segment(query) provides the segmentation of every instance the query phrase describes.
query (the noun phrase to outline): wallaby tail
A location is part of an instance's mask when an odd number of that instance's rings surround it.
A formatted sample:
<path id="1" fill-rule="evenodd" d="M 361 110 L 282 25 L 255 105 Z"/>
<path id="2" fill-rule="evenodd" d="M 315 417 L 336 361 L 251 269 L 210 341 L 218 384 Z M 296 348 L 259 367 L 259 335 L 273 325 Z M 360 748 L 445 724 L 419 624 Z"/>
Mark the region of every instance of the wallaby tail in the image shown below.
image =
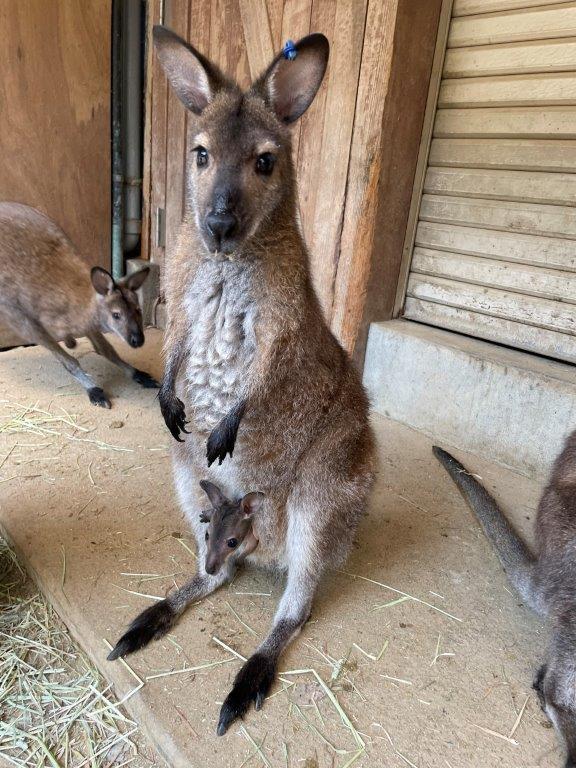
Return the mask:
<path id="1" fill-rule="evenodd" d="M 535 557 L 505 517 L 494 499 L 478 481 L 464 466 L 451 455 L 435 445 L 432 451 L 451 476 L 479 521 L 487 537 L 494 546 L 503 567 L 510 581 L 525 602 L 538 613 L 542 612 L 541 602 L 534 583 Z"/>

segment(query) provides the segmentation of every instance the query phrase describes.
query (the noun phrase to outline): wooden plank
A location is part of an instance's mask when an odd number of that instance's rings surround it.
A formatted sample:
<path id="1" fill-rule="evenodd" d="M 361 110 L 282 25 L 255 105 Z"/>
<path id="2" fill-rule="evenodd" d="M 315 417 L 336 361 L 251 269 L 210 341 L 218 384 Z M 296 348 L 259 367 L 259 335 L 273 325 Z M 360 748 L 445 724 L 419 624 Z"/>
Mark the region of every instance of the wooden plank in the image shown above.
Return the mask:
<path id="1" fill-rule="evenodd" d="M 576 277 L 573 273 L 509 262 L 417 247 L 414 251 L 411 272 L 433 276 L 446 278 L 553 300 L 565 301 L 576 304 Z"/>
<path id="2" fill-rule="evenodd" d="M 484 45 L 529 40 L 559 38 L 576 36 L 576 2 L 569 2 L 549 7 L 538 7 L 498 13 L 459 17 L 453 19 L 448 40 L 448 48 Z"/>
<path id="3" fill-rule="evenodd" d="M 308 235 L 314 283 L 324 310 L 330 315 L 334 297 L 334 285 L 339 253 L 343 210 L 346 192 L 351 144 L 366 16 L 366 0 L 359 0 L 351 4 L 347 0 L 338 0 L 336 7 L 335 25 L 331 42 L 331 59 L 329 68 L 321 144 L 315 148 L 322 172 L 314 182 L 322 185 L 316 196 L 314 211 L 305 213 L 312 225 Z M 353 176 L 357 171 L 352 163 L 351 170 Z"/>
<path id="4" fill-rule="evenodd" d="M 484 229 L 421 221 L 416 234 L 416 244 L 419 246 L 477 256 L 556 268 L 561 270 L 576 271 L 576 246 L 572 241 L 561 238 L 545 237 Z"/>
<path id="5" fill-rule="evenodd" d="M 285 1 L 282 15 L 280 41 L 279 39 L 278 48 L 288 39 L 296 41 L 309 34 L 312 9 L 312 0 L 300 0 L 297 3 Z M 300 139 L 303 125 L 308 113 L 306 113 L 292 128 L 292 144 L 293 150 L 292 154 L 295 168 L 299 168 L 299 155 Z M 301 200 L 301 194 L 299 189 L 299 199 Z M 317 95 L 315 101 L 319 100 Z M 299 208 L 303 209 L 301 203 Z M 314 109 L 314 102 L 311 108 Z"/>
<path id="6" fill-rule="evenodd" d="M 172 89 L 168 87 L 167 96 L 166 173 L 165 206 L 165 258 L 169 259 L 175 244 L 184 209 L 184 184 L 186 145 L 187 113 L 185 109 Z M 173 31 L 185 39 L 189 39 L 189 5 L 188 0 L 171 0 L 168 6 L 169 12 L 166 22 Z M 193 30 L 195 38 L 192 42 L 196 46 L 198 30 L 194 24 Z M 202 51 L 202 44 L 198 48 Z"/>
<path id="7" fill-rule="evenodd" d="M 438 109 L 434 129 L 434 137 L 485 137 L 548 138 L 567 139 L 576 138 L 576 110 L 572 107 L 553 106 L 544 110 L 538 107 L 529 107 L 458 109 Z"/>
<path id="8" fill-rule="evenodd" d="M 284 0 L 267 0 L 267 7 L 270 31 L 272 39 L 272 45 L 275 52 L 280 50 L 283 44 L 282 37 L 282 30 L 284 7 Z"/>
<path id="9" fill-rule="evenodd" d="M 439 95 L 438 107 L 462 107 L 535 106 L 542 107 L 556 105 L 576 105 L 576 74 L 571 72 L 554 73 L 447 79 L 442 82 Z"/>
<path id="10" fill-rule="evenodd" d="M 415 171 L 412 194 L 403 244 L 395 293 L 392 316 L 397 317 L 401 312 L 404 303 L 416 229 L 418 223 L 420 202 L 436 117 L 436 107 L 452 14 L 453 0 L 442 0 L 440 10 L 434 53 L 431 70 L 422 132 Z"/>
<path id="11" fill-rule="evenodd" d="M 453 15 L 458 16 L 477 14 L 535 7 L 541 7 L 551 5 L 556 5 L 563 0 L 455 0 L 454 4 Z"/>
<path id="12" fill-rule="evenodd" d="M 569 172 L 576 168 L 576 141 L 533 139 L 445 139 L 437 138 L 432 141 L 429 160 L 431 166 L 485 168 L 549 172 Z"/>
<path id="13" fill-rule="evenodd" d="M 576 209 L 571 207 L 463 198 L 435 195 L 424 195 L 422 199 L 421 212 L 421 220 L 441 222 L 491 229 L 498 229 L 514 232 L 576 239 Z"/>
<path id="14" fill-rule="evenodd" d="M 407 297 L 405 308 L 406 318 L 510 346 L 513 339 L 514 347 L 536 354 L 545 355 L 553 358 L 570 362 L 576 362 L 576 337 L 568 334 L 535 327 L 526 324 L 494 317 L 463 309 L 445 306 L 435 303 Z"/>
<path id="15" fill-rule="evenodd" d="M 447 51 L 443 76 L 449 78 L 513 74 L 526 74 L 532 72 L 576 71 L 576 38 L 564 38 L 556 40 L 530 41 L 526 42 L 486 46 L 451 49 Z"/>
<path id="16" fill-rule="evenodd" d="M 576 313 L 572 304 L 529 296 L 442 278 L 411 274 L 408 286 L 408 296 L 445 305 L 469 310 L 483 314 L 532 325 L 559 332 L 576 335 Z M 508 343 L 515 342 L 513 336 Z"/>
<path id="17" fill-rule="evenodd" d="M 425 179 L 424 189 L 425 193 L 490 199 L 572 206 L 576 205 L 576 173 L 550 173 L 527 171 L 460 168 L 429 167 Z"/>
<path id="18" fill-rule="evenodd" d="M 14 200 L 39 208 L 62 227 L 90 265 L 98 264 L 109 269 L 111 264 L 111 199 L 110 88 L 111 0 L 74 0 L 47 3 L 43 0 L 23 0 L 16 3 L 0 2 L 0 70 L 2 74 L 0 118 L 0 199 Z"/>
<path id="19" fill-rule="evenodd" d="M 251 76 L 253 81 L 268 67 L 274 55 L 274 43 L 270 27 L 267 4 L 266 0 L 239 0 L 239 4 L 246 48 Z"/>
<path id="20" fill-rule="evenodd" d="M 373 208 L 367 204 L 360 211 L 373 216 L 373 221 L 363 215 L 356 220 L 359 229 L 373 228 L 370 234 L 364 231 L 357 241 L 350 237 L 345 219 L 337 277 L 333 327 L 353 353 L 358 366 L 362 368 L 366 342 L 371 321 L 392 318 L 403 250 L 420 147 L 423 141 L 427 146 L 431 130 L 432 114 L 423 138 L 423 128 L 429 93 L 429 83 L 435 60 L 436 47 L 441 48 L 444 32 L 438 32 L 441 15 L 445 12 L 445 31 L 450 17 L 449 3 L 438 0 L 403 0 L 397 7 L 390 73 L 382 105 L 381 138 L 376 155 L 379 165 L 379 175 Z M 356 121 L 360 119 L 361 102 L 358 102 Z M 441 69 L 441 60 L 437 60 L 438 74 Z M 356 173 L 356 167 L 351 165 L 352 173 Z M 431 113 L 434 105 L 431 97 Z"/>
<path id="21" fill-rule="evenodd" d="M 320 180 L 324 169 L 321 163 L 320 154 L 324 130 L 325 113 L 331 63 L 329 60 L 328 69 L 320 88 L 311 106 L 295 126 L 300 127 L 297 172 L 300 211 L 302 226 L 306 241 L 310 245 L 313 235 L 313 226 Z M 310 31 L 321 28 L 331 43 L 335 32 L 336 4 L 333 0 L 315 0 L 310 10 L 312 14 L 308 21 Z"/>
<path id="22" fill-rule="evenodd" d="M 210 18 L 209 51 L 203 50 L 228 76 L 235 78 L 242 88 L 248 88 L 251 83 L 251 77 L 240 9 L 238 0 L 213 0 L 209 3 L 203 3 L 187 0 L 197 15 Z"/>

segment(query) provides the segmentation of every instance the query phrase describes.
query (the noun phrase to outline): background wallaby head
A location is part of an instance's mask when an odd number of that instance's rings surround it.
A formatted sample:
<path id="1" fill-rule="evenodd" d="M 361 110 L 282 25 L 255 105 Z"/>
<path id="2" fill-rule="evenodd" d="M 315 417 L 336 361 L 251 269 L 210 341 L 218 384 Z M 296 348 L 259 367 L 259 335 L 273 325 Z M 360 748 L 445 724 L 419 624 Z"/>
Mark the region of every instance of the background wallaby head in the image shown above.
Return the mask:
<path id="1" fill-rule="evenodd" d="M 144 344 L 143 320 L 138 298 L 136 292 L 142 285 L 148 276 L 150 268 L 146 267 L 120 280 L 115 281 L 107 271 L 100 267 L 93 267 L 91 271 L 91 282 L 96 293 L 99 330 L 105 332 L 113 332 L 128 343 L 131 347 L 136 348 Z"/>
<path id="2" fill-rule="evenodd" d="M 208 524 L 205 536 L 207 547 L 205 569 L 208 574 L 216 574 L 222 567 L 229 556 L 235 552 L 252 530 L 252 522 L 253 516 L 260 508 L 265 494 L 253 492 L 247 494 L 239 500 L 234 502 L 229 500 L 216 485 L 208 481 L 204 480 L 199 482 L 211 502 L 213 509 L 201 513 L 200 521 Z"/>
<path id="3" fill-rule="evenodd" d="M 188 201 L 205 247 L 212 252 L 232 253 L 239 250 L 244 242 L 256 233 L 263 221 L 269 219 L 279 204 L 294 188 L 289 125 L 298 119 L 311 104 L 324 76 L 329 54 L 329 43 L 322 34 L 312 34 L 278 55 L 263 75 L 245 92 L 221 74 L 217 67 L 171 31 L 157 25 L 154 29 L 154 40 L 160 61 L 172 87 L 184 105 L 195 116 L 190 122 L 188 143 L 191 153 L 187 160 L 187 177 Z"/>

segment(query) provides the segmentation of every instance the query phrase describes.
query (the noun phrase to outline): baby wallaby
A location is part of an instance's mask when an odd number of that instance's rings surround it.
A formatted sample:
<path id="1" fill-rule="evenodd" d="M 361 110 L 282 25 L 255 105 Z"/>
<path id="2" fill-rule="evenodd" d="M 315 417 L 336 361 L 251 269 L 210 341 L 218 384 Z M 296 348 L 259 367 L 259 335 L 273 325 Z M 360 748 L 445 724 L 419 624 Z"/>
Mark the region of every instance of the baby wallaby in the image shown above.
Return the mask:
<path id="1" fill-rule="evenodd" d="M 78 360 L 65 351 L 58 342 L 64 342 L 68 348 L 74 348 L 77 337 L 88 336 L 96 352 L 119 367 L 136 382 L 146 388 L 157 388 L 158 384 L 150 375 L 135 368 L 120 358 L 102 333 L 113 332 L 134 348 L 144 345 L 143 321 L 136 292 L 150 273 L 147 267 L 116 282 L 104 268 L 95 267 L 90 270 L 60 227 L 38 210 L 18 203 L 4 202 L 0 204 L 0 320 L 26 341 L 46 347 L 83 387 L 94 405 L 110 408 L 111 404 L 105 393 L 82 368 Z"/>
<path id="2" fill-rule="evenodd" d="M 536 553 L 532 553 L 507 520 L 492 497 L 474 477 L 452 456 L 438 447 L 433 448 L 434 453 L 447 470 L 477 517 L 487 536 L 493 544 L 510 581 L 529 606 L 540 615 L 548 617 L 553 628 L 545 662 L 538 671 L 534 683 L 543 708 L 564 741 L 567 749 L 565 768 L 576 768 L 576 478 L 576 430 L 568 438 L 562 451 L 556 460 L 538 506 L 535 525 Z"/>
<path id="3" fill-rule="evenodd" d="M 213 575 L 220 571 L 229 557 L 234 553 L 236 565 L 254 551 L 258 544 L 253 528 L 253 517 L 261 507 L 265 495 L 258 492 L 250 492 L 237 501 L 230 501 L 216 485 L 206 480 L 201 480 L 200 485 L 207 495 L 212 505 L 212 509 L 201 513 L 200 522 L 209 524 L 205 534 L 206 547 L 205 568 L 206 573 Z"/>

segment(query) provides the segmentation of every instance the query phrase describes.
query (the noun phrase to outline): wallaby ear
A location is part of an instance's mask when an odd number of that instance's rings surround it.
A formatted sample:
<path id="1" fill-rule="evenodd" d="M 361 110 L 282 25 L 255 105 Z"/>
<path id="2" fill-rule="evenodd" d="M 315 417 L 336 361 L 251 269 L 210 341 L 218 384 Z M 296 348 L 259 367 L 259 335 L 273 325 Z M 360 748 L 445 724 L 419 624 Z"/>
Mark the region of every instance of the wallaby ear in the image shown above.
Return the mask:
<path id="1" fill-rule="evenodd" d="M 218 508 L 228 501 L 226 497 L 216 485 L 206 480 L 201 480 L 200 485 L 207 495 L 213 507 Z"/>
<path id="2" fill-rule="evenodd" d="M 196 114 L 200 114 L 213 98 L 217 90 L 225 84 L 225 79 L 216 66 L 177 35 L 163 26 L 158 25 L 153 27 L 153 38 L 156 51 L 162 67 L 173 89 L 184 106 Z"/>
<path id="3" fill-rule="evenodd" d="M 295 44 L 287 43 L 284 49 L 274 60 L 268 69 L 255 84 L 254 88 L 262 92 L 266 101 L 274 110 L 280 121 L 288 124 L 297 120 L 310 106 L 322 82 L 327 66 L 329 54 L 329 42 L 323 34 L 317 33 L 305 37 Z"/>
<path id="4" fill-rule="evenodd" d="M 199 517 L 201 523 L 209 523 L 211 520 L 212 515 L 212 511 L 211 510 L 202 511 Z"/>
<path id="5" fill-rule="evenodd" d="M 261 507 L 265 497 L 263 493 L 259 492 L 251 492 L 244 496 L 241 501 L 241 510 L 247 518 L 251 517 L 258 512 Z"/>
<path id="6" fill-rule="evenodd" d="M 94 288 L 99 295 L 106 295 L 112 292 L 116 287 L 114 280 L 108 271 L 100 267 L 93 267 L 91 270 L 91 281 Z"/>
<path id="7" fill-rule="evenodd" d="M 129 275 L 124 278 L 121 282 L 121 284 L 131 291 L 136 291 L 140 288 L 147 278 L 150 272 L 150 267 L 144 267 L 136 272 Z"/>

